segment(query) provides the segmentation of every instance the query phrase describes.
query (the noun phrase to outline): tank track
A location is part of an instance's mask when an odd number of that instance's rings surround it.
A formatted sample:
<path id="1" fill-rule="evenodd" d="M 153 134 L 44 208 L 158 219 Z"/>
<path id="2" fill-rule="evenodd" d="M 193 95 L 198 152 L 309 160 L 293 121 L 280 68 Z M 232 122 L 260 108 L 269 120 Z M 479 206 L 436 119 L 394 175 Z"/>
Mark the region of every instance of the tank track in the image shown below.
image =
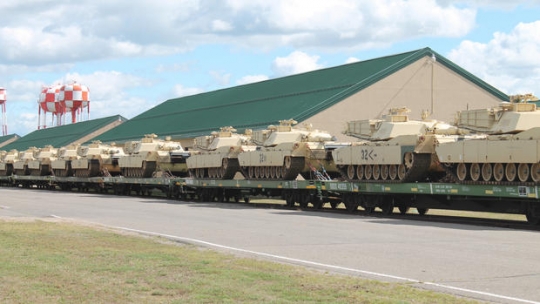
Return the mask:
<path id="1" fill-rule="evenodd" d="M 357 179 L 353 180 L 349 180 L 347 176 L 346 170 L 346 166 L 342 167 L 338 167 L 342 179 L 356 182 L 377 183 L 406 183 L 420 181 L 427 177 L 429 172 L 428 171 L 431 165 L 431 154 L 421 153 L 423 154 L 418 154 L 414 153 L 414 160 L 412 166 L 407 171 L 403 179 L 399 180 L 392 180 L 388 179 L 384 180 L 380 179 L 374 180 L 375 179 L 364 180 L 366 179 L 360 180 Z"/>
<path id="2" fill-rule="evenodd" d="M 290 160 L 291 160 L 291 164 L 289 169 L 285 172 L 283 174 L 281 178 L 250 178 L 248 172 L 249 167 L 240 168 L 242 173 L 246 179 L 253 180 L 293 180 L 297 178 L 298 174 L 300 174 L 304 168 L 305 166 L 305 158 L 303 157 L 291 157 Z"/>
<path id="3" fill-rule="evenodd" d="M 482 185 L 505 186 L 536 186 L 540 184 L 540 183 L 536 183 L 531 181 L 526 182 L 516 181 L 511 182 L 507 181 L 503 181 L 499 182 L 495 181 L 474 181 L 470 180 L 460 181 L 455 171 L 455 166 L 450 166 L 443 166 L 447 174 L 444 180 L 441 180 L 441 182 L 448 182 L 466 185 Z"/>

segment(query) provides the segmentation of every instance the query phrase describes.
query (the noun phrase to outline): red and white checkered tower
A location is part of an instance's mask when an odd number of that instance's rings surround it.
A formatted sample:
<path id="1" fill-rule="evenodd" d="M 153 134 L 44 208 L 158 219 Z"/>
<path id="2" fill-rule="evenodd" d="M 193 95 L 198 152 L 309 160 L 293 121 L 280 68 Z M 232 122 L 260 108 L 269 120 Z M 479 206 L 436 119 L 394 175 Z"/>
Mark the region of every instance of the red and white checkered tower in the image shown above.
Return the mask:
<path id="1" fill-rule="evenodd" d="M 58 96 L 58 100 L 67 113 L 67 111 L 71 112 L 72 123 L 76 123 L 78 119 L 80 122 L 83 118 L 82 115 L 84 107 L 87 109 L 87 121 L 90 116 L 90 92 L 88 87 L 75 82 L 72 83 L 61 86 Z"/>
<path id="2" fill-rule="evenodd" d="M 6 100 L 7 102 L 6 90 L 2 87 L 0 87 L 0 103 L 2 115 L 2 135 L 4 136 L 8 135 L 7 132 L 7 126 L 6 107 Z"/>
<path id="3" fill-rule="evenodd" d="M 54 85 L 50 87 L 42 87 L 38 102 L 39 103 L 38 122 L 38 129 L 45 128 L 47 127 L 46 121 L 47 117 L 47 113 L 51 113 L 51 126 L 58 125 L 56 126 L 62 125 L 62 120 L 65 113 L 65 109 L 62 104 L 58 100 L 58 96 L 60 89 L 61 85 Z M 43 122 L 41 119 L 41 113 L 42 109 L 44 113 Z M 54 122 L 56 117 L 56 123 Z"/>

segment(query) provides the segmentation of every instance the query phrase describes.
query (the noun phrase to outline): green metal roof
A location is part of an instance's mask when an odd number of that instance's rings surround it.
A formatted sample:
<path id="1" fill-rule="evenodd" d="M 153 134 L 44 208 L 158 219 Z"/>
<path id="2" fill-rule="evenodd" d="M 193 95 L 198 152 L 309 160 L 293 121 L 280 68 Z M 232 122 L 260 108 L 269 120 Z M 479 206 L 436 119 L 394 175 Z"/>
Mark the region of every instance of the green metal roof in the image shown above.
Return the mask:
<path id="1" fill-rule="evenodd" d="M 7 142 L 14 141 L 21 137 L 20 136 L 16 134 L 10 134 L 12 135 L 1 136 L 0 139 L 0 146 L 2 146 Z M 0 150 L 5 150 L 2 148 L 0 148 Z"/>
<path id="2" fill-rule="evenodd" d="M 187 138 L 208 134 L 224 126 L 233 126 L 240 131 L 246 128 L 263 128 L 280 120 L 292 118 L 300 122 L 339 102 L 365 88 L 426 56 L 435 56 L 437 61 L 474 83 L 501 100 L 508 100 L 508 96 L 453 63 L 429 48 L 418 50 L 319 70 L 230 88 L 179 98 L 171 99 L 131 119 L 127 122 L 97 137 L 103 142 L 137 140 L 150 133 L 154 133 L 160 136 L 170 136 L 174 139 Z"/>
<path id="3" fill-rule="evenodd" d="M 28 149 L 30 147 L 36 147 L 40 148 L 49 145 L 59 148 L 70 144 L 116 121 L 125 121 L 126 119 L 118 114 L 114 116 L 108 117 L 86 121 L 79 122 L 72 124 L 47 128 L 34 131 L 12 143 L 1 148 L 3 150 L 8 150 L 15 149 L 20 151 Z"/>

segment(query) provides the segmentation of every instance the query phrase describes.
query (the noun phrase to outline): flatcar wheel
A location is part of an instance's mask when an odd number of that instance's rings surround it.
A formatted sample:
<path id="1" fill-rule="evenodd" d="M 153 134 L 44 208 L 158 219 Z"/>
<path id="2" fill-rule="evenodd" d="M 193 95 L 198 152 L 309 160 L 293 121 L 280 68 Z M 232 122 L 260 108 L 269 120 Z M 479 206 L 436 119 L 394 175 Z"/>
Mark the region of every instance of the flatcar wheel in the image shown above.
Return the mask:
<path id="1" fill-rule="evenodd" d="M 388 165 L 382 165 L 380 169 L 381 169 L 380 174 L 381 179 L 383 180 L 387 180 L 389 175 L 389 169 Z"/>
<path id="2" fill-rule="evenodd" d="M 348 165 L 347 168 L 347 178 L 350 180 L 354 180 L 355 176 L 355 166 L 353 165 Z"/>
<path id="3" fill-rule="evenodd" d="M 373 180 L 379 180 L 381 175 L 381 170 L 380 165 L 373 165 L 372 168 L 372 172 Z"/>
<path id="4" fill-rule="evenodd" d="M 467 169 L 467 165 L 464 163 L 459 163 L 456 169 L 456 175 L 460 181 L 462 181 L 466 180 L 468 171 Z"/>
<path id="5" fill-rule="evenodd" d="M 356 169 L 357 178 L 360 180 L 364 179 L 364 166 L 362 165 L 358 165 Z"/>
<path id="6" fill-rule="evenodd" d="M 500 163 L 496 163 L 493 168 L 493 176 L 495 180 L 495 181 L 499 182 L 503 180 L 504 178 L 505 173 L 504 170 L 504 165 Z"/>
<path id="7" fill-rule="evenodd" d="M 489 163 L 484 163 L 482 166 L 482 179 L 485 181 L 489 181 L 492 179 L 493 175 L 493 168 L 491 164 Z"/>
<path id="8" fill-rule="evenodd" d="M 540 182 L 540 163 L 536 163 L 531 166 L 530 174 L 533 181 L 537 183 Z"/>
<path id="9" fill-rule="evenodd" d="M 403 180 L 406 176 L 407 170 L 404 164 L 400 164 L 398 167 L 397 171 L 397 175 L 399 180 Z"/>
<path id="10" fill-rule="evenodd" d="M 517 170 L 518 173 L 518 177 L 521 182 L 525 182 L 528 181 L 530 176 L 530 172 L 529 165 L 524 163 L 520 163 Z"/>
<path id="11" fill-rule="evenodd" d="M 373 167 L 370 165 L 365 165 L 364 168 L 364 175 L 366 180 L 368 180 L 372 179 L 373 175 Z"/>
<path id="12" fill-rule="evenodd" d="M 390 165 L 388 168 L 388 173 L 390 180 L 394 180 L 396 179 L 398 174 L 398 170 L 397 165 Z"/>
<path id="13" fill-rule="evenodd" d="M 425 215 L 428 211 L 430 209 L 424 208 L 417 208 L 417 211 L 419 215 Z"/>
<path id="14" fill-rule="evenodd" d="M 406 206 L 399 206 L 398 208 L 401 214 L 406 214 L 409 210 L 410 208 Z"/>
<path id="15" fill-rule="evenodd" d="M 470 166 L 470 176 L 473 181 L 478 181 L 480 178 L 481 174 L 480 165 L 477 163 L 472 163 Z"/>
<path id="16" fill-rule="evenodd" d="M 515 180 L 517 175 L 517 169 L 515 164 L 513 163 L 508 163 L 506 166 L 505 170 L 505 174 L 506 178 L 509 182 L 511 182 Z"/>

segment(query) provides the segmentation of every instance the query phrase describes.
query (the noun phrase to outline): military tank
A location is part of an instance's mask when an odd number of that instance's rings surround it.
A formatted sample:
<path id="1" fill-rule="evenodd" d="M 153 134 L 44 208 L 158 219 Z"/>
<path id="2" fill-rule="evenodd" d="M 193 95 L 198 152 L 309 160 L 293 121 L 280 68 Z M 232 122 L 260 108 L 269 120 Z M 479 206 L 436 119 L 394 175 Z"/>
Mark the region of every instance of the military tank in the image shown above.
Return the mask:
<path id="1" fill-rule="evenodd" d="M 64 177 L 73 176 L 72 164 L 71 163 L 72 161 L 80 158 L 78 152 L 80 145 L 76 144 L 72 144 L 58 149 L 58 155 L 57 159 L 51 162 L 51 167 L 54 175 L 58 177 Z"/>
<path id="2" fill-rule="evenodd" d="M 48 145 L 38 150 L 40 151 L 37 154 L 34 159 L 28 161 L 28 168 L 30 175 L 35 176 L 47 176 L 52 174 L 52 170 L 51 165 L 52 161 L 56 160 L 57 158 L 58 149 L 50 145 Z"/>
<path id="3" fill-rule="evenodd" d="M 435 142 L 457 141 L 456 135 L 468 132 L 449 124 L 439 121 L 427 119 L 427 113 L 422 114 L 423 120 L 409 120 L 409 108 L 391 108 L 388 113 L 380 119 L 370 119 L 347 122 L 347 127 L 343 134 L 362 139 L 358 142 L 354 142 L 347 146 L 341 147 L 331 151 L 335 163 L 345 179 L 352 181 L 373 181 L 384 180 L 400 182 L 413 182 L 422 180 L 426 178 L 439 178 L 445 172 L 438 164 L 435 154 Z"/>
<path id="4" fill-rule="evenodd" d="M 222 127 L 220 131 L 214 132 L 208 136 L 202 136 L 194 138 L 194 145 L 195 151 L 191 151 L 191 155 L 187 160 L 187 164 L 191 176 L 198 178 L 232 179 L 240 169 L 238 158 L 238 153 L 255 150 L 256 146 L 249 144 L 251 131 L 247 130 L 244 134 L 238 134 L 234 128 L 230 127 Z"/>
<path id="5" fill-rule="evenodd" d="M 115 176 L 120 174 L 121 172 L 118 161 L 120 157 L 124 156 L 125 154 L 122 148 L 115 145 L 104 144 L 100 141 L 94 141 L 88 145 L 78 147 L 77 153 L 80 157 L 71 160 L 71 166 L 74 176 L 79 177 Z"/>
<path id="6" fill-rule="evenodd" d="M 456 114 L 456 125 L 478 133 L 465 139 L 453 142 L 437 143 L 436 152 L 440 163 L 460 182 L 483 183 L 526 182 L 531 181 L 535 183 L 540 182 L 540 113 L 535 104 L 523 103 L 503 103 L 497 107 L 492 108 L 461 111 Z"/>
<path id="7" fill-rule="evenodd" d="M 0 162 L 0 176 L 11 176 L 13 173 L 13 164 L 18 158 L 19 152 L 16 150 L 12 150 L 8 152 L 6 151 L 1 151 Z"/>
<path id="8" fill-rule="evenodd" d="M 298 128 L 292 126 L 298 123 L 293 120 L 281 120 L 278 125 L 272 125 L 264 130 L 253 131 L 251 141 L 257 146 L 254 150 L 244 151 L 238 155 L 238 159 L 243 175 L 248 179 L 259 179 L 292 180 L 297 178 L 300 173 L 305 178 L 310 178 L 311 173 L 316 169 L 318 172 L 325 171 L 327 176 L 338 173 L 336 168 L 333 164 L 331 157 L 331 153 L 326 150 L 325 143 L 335 139 L 328 133 L 314 129 L 309 125 Z"/>
<path id="9" fill-rule="evenodd" d="M 128 177 L 133 177 L 146 178 L 151 177 L 156 174 L 171 176 L 186 176 L 188 173 L 188 168 L 185 160 L 189 157 L 190 153 L 183 149 L 180 143 L 172 141 L 168 138 L 164 140 L 160 139 L 154 134 L 148 134 L 139 141 L 128 144 L 132 147 L 126 147 L 131 153 L 120 157 L 118 162 L 123 176 Z"/>
<path id="10" fill-rule="evenodd" d="M 30 175 L 30 171 L 28 167 L 28 163 L 35 160 L 38 154 L 40 149 L 39 149 L 35 147 L 31 147 L 24 151 L 19 151 L 19 154 L 16 160 L 14 160 L 13 165 L 13 173 L 16 175 L 24 176 L 25 175 Z"/>

